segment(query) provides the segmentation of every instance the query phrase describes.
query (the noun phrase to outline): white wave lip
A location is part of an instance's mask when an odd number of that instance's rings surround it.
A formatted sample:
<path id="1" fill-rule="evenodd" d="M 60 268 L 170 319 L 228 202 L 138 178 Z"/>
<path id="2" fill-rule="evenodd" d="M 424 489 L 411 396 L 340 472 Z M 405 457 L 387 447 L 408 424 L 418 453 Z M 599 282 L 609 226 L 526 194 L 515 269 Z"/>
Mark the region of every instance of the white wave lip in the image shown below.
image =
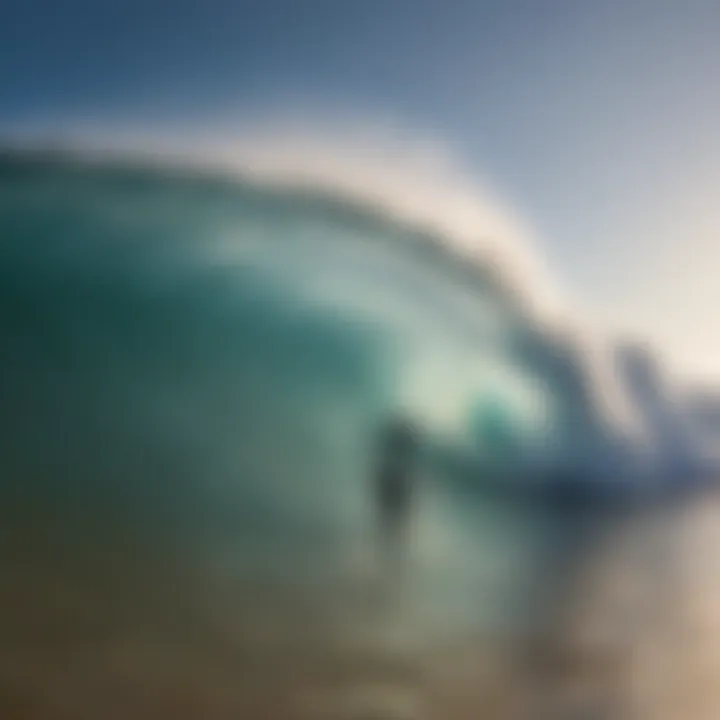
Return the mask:
<path id="1" fill-rule="evenodd" d="M 412 228 L 437 234 L 449 250 L 484 270 L 491 268 L 497 280 L 537 319 L 564 322 L 570 311 L 539 252 L 533 234 L 517 213 L 493 193 L 485 183 L 481 186 L 442 142 L 379 123 L 292 121 L 263 120 L 230 134 L 185 133 L 80 127 L 50 135 L 52 145 L 91 158 L 121 160 L 148 159 L 214 173 L 224 172 L 245 177 L 257 183 L 306 189 L 364 205 Z M 15 142 L 32 147 L 48 135 L 35 131 L 15 136 Z"/>

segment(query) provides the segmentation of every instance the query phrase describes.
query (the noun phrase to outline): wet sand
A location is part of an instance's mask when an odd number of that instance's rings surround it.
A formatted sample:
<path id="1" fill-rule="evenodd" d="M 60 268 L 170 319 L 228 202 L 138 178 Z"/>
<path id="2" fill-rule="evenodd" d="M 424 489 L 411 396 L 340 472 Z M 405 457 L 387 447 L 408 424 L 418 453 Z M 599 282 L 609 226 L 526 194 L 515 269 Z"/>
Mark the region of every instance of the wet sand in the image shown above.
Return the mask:
<path id="1" fill-rule="evenodd" d="M 720 668 L 720 587 L 714 557 L 720 536 L 720 499 L 714 494 L 688 502 L 626 515 L 578 565 L 582 570 L 555 593 L 569 598 L 554 632 L 540 641 L 520 632 L 512 637 L 506 630 L 433 628 L 413 610 L 401 582 L 393 586 L 370 571 L 309 576 L 299 555 L 291 572 L 269 572 L 264 564 L 231 572 L 189 544 L 150 545 L 129 534 L 124 540 L 68 543 L 51 536 L 33 546 L 6 534 L 0 618 L 0 718 L 37 720 L 115 718 L 279 719 L 484 718 L 597 717 L 677 720 L 720 717 L 720 695 L 713 680 Z"/>

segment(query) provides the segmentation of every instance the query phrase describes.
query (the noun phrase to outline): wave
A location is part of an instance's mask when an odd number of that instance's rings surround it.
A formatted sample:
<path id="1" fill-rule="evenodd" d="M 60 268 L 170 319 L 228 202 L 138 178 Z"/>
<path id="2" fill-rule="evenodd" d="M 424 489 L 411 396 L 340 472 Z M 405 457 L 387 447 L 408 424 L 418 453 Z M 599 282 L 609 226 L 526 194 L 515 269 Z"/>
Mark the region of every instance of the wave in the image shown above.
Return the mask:
<path id="1" fill-rule="evenodd" d="M 20 263 L 34 264 L 35 282 L 54 278 L 61 287 L 71 275 L 77 297 L 66 302 L 69 317 L 81 302 L 92 302 L 92 290 L 131 287 L 153 299 L 159 329 L 170 316 L 177 327 L 179 308 L 197 323 L 180 346 L 187 356 L 198 357 L 189 347 L 196 342 L 215 343 L 216 357 L 223 355 L 219 343 L 235 342 L 235 354 L 259 337 L 250 318 L 255 312 L 267 329 L 260 345 L 265 358 L 298 358 L 294 319 L 281 308 L 304 303 L 303 315 L 321 335 L 304 332 L 318 346 L 303 352 L 315 374 L 329 372 L 316 356 L 344 345 L 337 367 L 339 373 L 354 365 L 354 382 L 398 403 L 431 422 L 467 431 L 482 395 L 500 392 L 507 407 L 516 406 L 517 423 L 528 413 L 547 425 L 550 408 L 566 416 L 562 454 L 572 445 L 577 461 L 592 466 L 617 453 L 613 446 L 636 441 L 642 413 L 609 367 L 607 347 L 593 356 L 576 320 L 561 302 L 516 218 L 495 201 L 486 199 L 435 146 L 359 135 L 343 142 L 330 130 L 312 134 L 274 127 L 228 139 L 171 138 L 148 134 L 79 134 L 44 146 L 37 137 L 13 138 L 0 158 L 0 174 L 17 195 L 29 183 L 27 211 L 42 210 L 34 222 L 47 225 L 28 230 L 26 216 L 23 241 L 4 243 L 6 285 L 10 289 Z M 261 285 L 272 290 L 268 305 L 258 302 L 258 273 L 265 275 Z M 58 223 L 65 223 L 73 232 L 57 233 Z M 252 286 L 244 300 L 237 293 Z M 83 283 L 92 287 L 82 298 Z"/>

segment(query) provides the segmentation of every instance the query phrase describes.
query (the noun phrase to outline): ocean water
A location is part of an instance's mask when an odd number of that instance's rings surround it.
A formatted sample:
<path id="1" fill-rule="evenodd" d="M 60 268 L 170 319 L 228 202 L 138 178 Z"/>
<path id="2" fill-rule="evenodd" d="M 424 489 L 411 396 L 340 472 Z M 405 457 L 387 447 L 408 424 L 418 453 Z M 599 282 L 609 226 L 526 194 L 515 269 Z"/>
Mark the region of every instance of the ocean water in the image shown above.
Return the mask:
<path id="1" fill-rule="evenodd" d="M 528 319 L 488 271 L 467 269 L 438 239 L 362 204 L 300 189 L 146 164 L 7 153 L 0 157 L 0 529 L 3 563 L 0 682 L 3 717 L 367 717 L 333 705 L 336 693 L 371 688 L 356 702 L 382 705 L 372 717 L 418 717 L 432 712 L 418 698 L 432 697 L 458 717 L 477 717 L 478 704 L 514 696 L 496 674 L 554 606 L 556 616 L 587 528 L 614 526 L 599 509 L 585 525 L 571 510 L 513 494 L 483 492 L 487 469 L 510 448 L 539 447 L 547 437 L 552 397 L 537 388 L 530 372 L 507 351 Z M 392 558 L 378 538 L 371 489 L 377 462 L 377 434 L 389 416 L 401 410 L 416 421 L 431 446 L 478 452 L 478 420 L 491 407 L 496 441 L 483 444 L 477 470 L 456 478 L 449 466 L 425 458 L 417 466 L 418 503 L 404 542 Z"/>

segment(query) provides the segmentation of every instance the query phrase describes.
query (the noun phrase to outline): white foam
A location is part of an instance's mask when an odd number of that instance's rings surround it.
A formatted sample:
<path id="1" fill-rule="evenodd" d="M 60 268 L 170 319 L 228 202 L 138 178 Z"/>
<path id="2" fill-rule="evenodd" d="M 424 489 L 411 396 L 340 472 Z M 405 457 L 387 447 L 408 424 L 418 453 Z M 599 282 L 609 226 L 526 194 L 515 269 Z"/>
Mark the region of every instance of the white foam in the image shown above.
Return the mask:
<path id="1" fill-rule="evenodd" d="M 441 236 L 450 249 L 484 270 L 491 266 L 498 280 L 534 314 L 543 317 L 560 318 L 569 311 L 539 252 L 535 238 L 521 218 L 461 164 L 443 143 L 425 136 L 409 133 L 389 124 L 349 121 L 320 122 L 295 119 L 260 121 L 231 133 L 190 133 L 77 126 L 60 134 L 28 132 L 20 139 L 24 145 L 37 146 L 38 140 L 94 157 L 128 160 L 138 158 L 211 171 L 238 174 L 257 183 L 306 188 L 369 206 L 398 221 Z"/>

